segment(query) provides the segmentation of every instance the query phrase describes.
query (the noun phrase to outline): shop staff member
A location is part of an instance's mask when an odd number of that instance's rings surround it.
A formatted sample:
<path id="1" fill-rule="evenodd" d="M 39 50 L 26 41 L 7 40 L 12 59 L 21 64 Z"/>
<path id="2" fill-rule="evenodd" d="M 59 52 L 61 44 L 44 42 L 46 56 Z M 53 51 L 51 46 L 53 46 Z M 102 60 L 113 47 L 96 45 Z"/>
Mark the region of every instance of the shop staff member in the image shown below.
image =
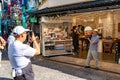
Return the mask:
<path id="1" fill-rule="evenodd" d="M 37 43 L 33 32 L 32 36 L 32 40 L 34 45 L 34 48 L 33 48 L 26 44 L 23 44 L 23 43 L 26 39 L 27 34 L 26 33 L 28 30 L 29 32 L 29 29 L 25 29 L 21 26 L 17 26 L 13 29 L 13 33 L 15 37 L 15 41 L 12 43 L 8 49 L 8 54 L 10 61 L 11 64 L 13 69 L 13 76 L 15 80 L 34 80 L 34 74 L 33 72 L 31 63 L 30 58 L 36 55 L 39 55 L 40 54 L 40 50 Z"/>

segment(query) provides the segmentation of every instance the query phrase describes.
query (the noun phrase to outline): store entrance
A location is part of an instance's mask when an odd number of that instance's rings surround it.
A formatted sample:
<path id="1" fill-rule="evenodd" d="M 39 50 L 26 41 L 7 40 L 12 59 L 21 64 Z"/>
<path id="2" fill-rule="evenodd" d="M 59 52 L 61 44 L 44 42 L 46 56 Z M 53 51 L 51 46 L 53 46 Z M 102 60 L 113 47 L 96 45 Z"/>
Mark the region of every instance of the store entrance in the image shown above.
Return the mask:
<path id="1" fill-rule="evenodd" d="M 119 34 L 118 26 L 120 18 L 118 15 L 120 12 L 120 10 L 112 10 L 110 11 L 104 11 L 90 12 L 86 13 L 74 14 L 70 15 L 73 16 L 74 21 L 73 24 L 77 25 L 75 26 L 81 25 L 85 27 L 88 26 L 92 27 L 92 29 L 98 29 L 98 30 L 100 37 L 99 45 L 98 46 L 99 60 L 105 62 L 115 63 L 115 57 L 116 53 L 115 48 L 115 39 L 120 37 L 120 36 L 116 35 Z M 80 34 L 79 37 L 79 45 L 80 49 L 77 55 L 70 55 L 73 57 L 84 59 L 88 58 L 87 57 L 88 50 L 87 43 L 86 43 L 84 34 Z"/>

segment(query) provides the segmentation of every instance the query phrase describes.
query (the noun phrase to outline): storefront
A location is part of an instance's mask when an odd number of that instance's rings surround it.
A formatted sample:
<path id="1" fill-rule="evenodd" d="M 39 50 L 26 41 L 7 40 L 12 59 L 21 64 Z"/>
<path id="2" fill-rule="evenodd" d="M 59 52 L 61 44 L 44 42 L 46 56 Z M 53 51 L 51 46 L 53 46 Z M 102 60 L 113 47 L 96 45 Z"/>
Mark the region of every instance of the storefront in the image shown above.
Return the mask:
<path id="1" fill-rule="evenodd" d="M 103 45 L 103 41 L 107 39 L 111 39 L 114 44 L 114 40 L 117 38 L 120 38 L 119 33 L 120 35 L 120 27 L 119 22 L 120 24 L 120 16 L 119 18 L 120 11 L 119 6 L 120 1 L 119 0 L 103 1 L 105 0 L 96 1 L 98 0 L 94 1 L 82 3 L 75 4 L 57 7 L 47 8 L 31 13 L 29 13 L 41 19 L 39 22 L 40 22 L 41 32 L 41 38 L 43 42 L 42 45 L 43 51 L 42 51 L 44 56 L 54 55 L 58 54 L 57 55 L 66 53 L 68 54 L 72 54 L 72 42 L 71 38 L 69 34 L 71 33 L 70 31 L 72 28 L 72 26 L 77 25 L 75 26 L 81 25 L 85 27 L 87 26 L 91 26 L 94 29 L 98 29 L 100 34 L 102 35 L 101 43 L 101 46 L 99 46 L 100 59 L 103 61 L 110 62 L 114 63 L 115 57 L 115 47 L 113 43 L 112 45 L 112 51 L 110 54 L 105 52 L 104 54 Z M 81 46 L 83 47 L 83 51 L 76 57 L 85 58 L 86 58 L 87 52 L 86 48 L 86 44 L 83 42 L 85 44 L 81 45 L 81 39 L 79 42 L 80 44 L 80 48 Z M 84 37 L 84 35 L 80 35 L 80 37 Z M 67 47 L 65 47 L 65 45 L 70 45 Z M 68 51 L 66 50 L 68 47 Z M 65 30 L 68 29 L 68 31 Z M 57 49 L 57 53 L 56 51 Z M 69 43 L 66 43 L 67 42 Z"/>
<path id="2" fill-rule="evenodd" d="M 41 20 L 40 25 L 41 23 L 41 32 L 42 46 L 41 45 L 42 49 L 42 52 L 43 56 L 48 56 L 59 55 L 68 54 L 72 54 L 72 40 L 70 36 L 69 37 L 70 33 L 69 34 L 70 30 L 70 26 L 72 25 L 72 18 L 68 17 L 70 18 L 66 17 L 57 18 L 49 17 L 42 17 Z"/>
<path id="3" fill-rule="evenodd" d="M 74 17 L 72 18 L 76 21 L 73 23 L 77 25 L 90 26 L 94 29 L 95 29 L 95 28 L 99 30 L 99 33 L 101 33 L 103 38 L 105 38 L 109 36 L 112 38 L 119 38 L 120 36 L 118 34 L 120 33 L 119 28 L 120 16 L 119 18 L 120 9 L 114 9 L 110 10 L 106 10 L 100 11 L 91 12 L 76 14 L 74 14 L 70 15 Z"/>
<path id="4" fill-rule="evenodd" d="M 85 27 L 87 26 L 91 26 L 94 29 L 98 29 L 99 33 L 101 36 L 101 37 L 98 48 L 99 56 L 99 60 L 102 61 L 113 63 L 117 63 L 115 62 L 116 49 L 115 40 L 118 38 L 120 38 L 119 33 L 120 35 L 119 27 L 120 29 L 119 25 L 120 21 L 119 13 L 120 15 L 120 9 L 114 9 L 110 10 L 105 10 L 99 11 L 89 12 L 74 14 L 68 15 L 73 17 L 73 25 L 81 25 Z M 86 43 L 84 42 L 82 47 L 82 44 L 81 39 L 80 41 L 79 39 L 80 49 L 83 48 L 83 50 L 80 50 L 79 54 L 76 56 L 79 58 L 86 59 L 87 55 Z M 83 38 L 84 36 L 85 35 L 80 35 L 80 38 Z"/>

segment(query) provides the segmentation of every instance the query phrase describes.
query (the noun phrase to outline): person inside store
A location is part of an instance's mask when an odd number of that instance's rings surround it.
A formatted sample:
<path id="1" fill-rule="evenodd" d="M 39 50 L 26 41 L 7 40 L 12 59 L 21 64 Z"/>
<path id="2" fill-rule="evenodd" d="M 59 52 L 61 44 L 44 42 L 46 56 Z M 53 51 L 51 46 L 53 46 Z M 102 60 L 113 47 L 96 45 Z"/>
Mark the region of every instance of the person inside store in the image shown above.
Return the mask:
<path id="1" fill-rule="evenodd" d="M 86 61 L 86 65 L 85 68 L 90 68 L 90 61 L 92 57 L 93 57 L 93 58 L 95 61 L 95 69 L 98 70 L 98 50 L 97 52 L 98 44 L 99 40 L 98 31 L 97 29 L 94 29 L 92 33 L 92 35 L 91 40 L 89 37 L 87 38 L 90 43 L 89 49 L 88 52 Z"/>
<path id="2" fill-rule="evenodd" d="M 74 54 L 76 55 L 78 53 L 79 49 L 79 33 L 77 31 L 77 26 L 73 26 L 72 31 L 71 29 L 72 33 L 72 38 L 74 50 Z"/>
<path id="3" fill-rule="evenodd" d="M 12 68 L 12 75 L 14 79 L 15 80 L 34 80 L 34 72 L 33 72 L 30 58 L 37 55 L 40 55 L 40 49 L 37 42 L 35 37 L 33 32 L 32 35 L 32 39 L 34 46 L 33 48 L 26 44 L 24 44 L 25 39 L 26 41 L 27 32 L 31 30 L 23 28 L 23 26 L 16 26 L 13 30 L 13 35 L 14 33 L 15 40 L 10 46 L 8 49 L 8 55 Z"/>
<path id="4" fill-rule="evenodd" d="M 86 48 L 88 51 L 90 43 L 88 39 L 88 38 L 91 39 L 93 30 L 92 29 L 90 26 L 86 26 L 84 30 L 85 40 Z"/>
<path id="5" fill-rule="evenodd" d="M 84 34 L 84 26 L 82 25 L 78 25 L 78 30 L 79 34 L 85 35 Z"/>
<path id="6" fill-rule="evenodd" d="M 4 48 L 6 44 L 6 42 L 2 37 L 1 35 L 0 38 L 0 66 L 1 68 L 1 63 L 2 55 L 2 51 Z"/>

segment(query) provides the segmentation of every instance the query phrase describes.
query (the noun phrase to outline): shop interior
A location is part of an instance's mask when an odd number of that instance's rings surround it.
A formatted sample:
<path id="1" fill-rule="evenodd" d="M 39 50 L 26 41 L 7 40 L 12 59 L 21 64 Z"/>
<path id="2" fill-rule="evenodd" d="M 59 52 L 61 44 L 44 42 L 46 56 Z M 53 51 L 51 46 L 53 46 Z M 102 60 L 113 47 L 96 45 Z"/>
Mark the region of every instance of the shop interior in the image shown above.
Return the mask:
<path id="1" fill-rule="evenodd" d="M 75 14 L 71 14 L 61 17 L 55 17 L 57 18 L 49 17 L 44 17 L 41 22 L 42 30 L 42 38 L 43 44 L 42 42 L 43 50 L 44 55 L 58 55 L 62 53 L 63 54 L 73 54 L 73 48 L 71 34 L 71 30 L 74 25 L 79 26 L 77 25 L 82 25 L 83 27 L 90 26 L 94 29 L 98 29 L 98 30 L 100 37 L 98 52 L 99 54 L 99 60 L 102 61 L 113 63 L 115 63 L 116 54 L 115 47 L 115 40 L 116 38 L 120 38 L 120 33 L 118 24 L 120 23 L 120 15 L 119 17 L 120 10 L 110 10 L 106 11 L 102 11 L 90 12 Z M 87 55 L 88 49 L 86 42 L 84 40 L 85 37 L 83 33 L 81 31 L 81 34 L 79 34 L 79 47 L 80 49 L 77 55 L 67 55 L 67 56 L 79 58 L 86 59 Z M 105 47 L 108 46 L 109 46 L 109 48 Z"/>
<path id="2" fill-rule="evenodd" d="M 90 12 L 78 14 L 74 14 L 70 15 L 73 17 L 73 24 L 80 25 L 85 26 L 83 27 L 90 26 L 94 29 L 98 29 L 99 34 L 100 38 L 98 45 L 99 60 L 102 61 L 113 63 L 115 63 L 116 57 L 116 52 L 115 48 L 116 49 L 115 41 L 118 37 L 119 39 L 120 37 L 118 34 L 120 34 L 119 28 L 120 28 L 118 25 L 120 21 L 120 16 L 118 16 L 120 12 L 120 10 L 111 10 L 107 11 L 104 11 Z M 87 55 L 87 51 L 89 49 L 85 47 L 88 47 L 85 45 L 87 45 L 85 41 L 83 43 L 84 34 L 80 34 L 80 35 L 79 39 L 80 38 L 79 42 L 80 50 L 77 56 L 73 56 L 76 57 L 86 59 Z"/>

